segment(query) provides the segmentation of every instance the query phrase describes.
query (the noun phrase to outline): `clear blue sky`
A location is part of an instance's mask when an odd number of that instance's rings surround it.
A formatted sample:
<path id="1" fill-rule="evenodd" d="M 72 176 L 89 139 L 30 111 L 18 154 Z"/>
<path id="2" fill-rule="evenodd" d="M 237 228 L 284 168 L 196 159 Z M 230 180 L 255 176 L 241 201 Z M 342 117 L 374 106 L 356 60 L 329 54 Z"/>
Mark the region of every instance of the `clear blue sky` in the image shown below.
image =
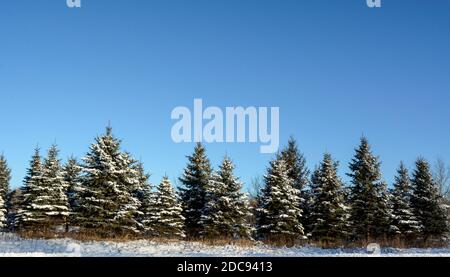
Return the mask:
<path id="1" fill-rule="evenodd" d="M 70 155 L 83 156 L 96 135 L 102 133 L 110 120 L 116 135 L 123 140 L 125 149 L 144 161 L 154 184 L 166 173 L 174 180 L 180 175 L 193 144 L 174 144 L 170 137 L 172 107 L 181 105 L 192 106 L 194 97 L 203 98 L 206 105 L 227 106 L 279 106 L 281 111 L 281 139 L 284 143 L 290 135 L 295 135 L 312 168 L 320 159 L 325 150 L 341 161 L 340 175 L 348 172 L 347 166 L 362 133 L 368 137 L 376 154 L 382 158 L 384 178 L 390 183 L 399 161 L 404 160 L 410 167 L 419 154 L 433 161 L 439 156 L 450 163 L 450 1 L 401 0 L 383 1 L 382 9 L 368 9 L 364 0 L 343 1 L 301 0 L 159 0 L 82 0 L 83 9 L 67 9 L 64 0 L 17 0 L 0 2 L 0 149 L 8 159 L 13 171 L 13 186 L 20 186 L 33 149 L 38 144 L 44 150 L 55 141 L 60 146 L 62 159 Z M 226 152 L 237 162 L 237 172 L 246 183 L 253 177 L 263 174 L 271 155 L 261 155 L 257 144 L 211 144 L 206 147 L 215 166 Z"/>

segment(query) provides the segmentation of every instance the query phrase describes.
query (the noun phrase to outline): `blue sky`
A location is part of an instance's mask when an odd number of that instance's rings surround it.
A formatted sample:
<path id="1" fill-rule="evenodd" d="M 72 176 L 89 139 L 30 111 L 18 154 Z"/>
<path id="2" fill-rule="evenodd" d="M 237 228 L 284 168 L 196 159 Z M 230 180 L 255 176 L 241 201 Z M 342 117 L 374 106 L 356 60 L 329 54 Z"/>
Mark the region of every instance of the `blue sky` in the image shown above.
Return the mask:
<path id="1" fill-rule="evenodd" d="M 364 0 L 344 1 L 309 0 L 220 0 L 134 0 L 82 0 L 83 9 L 67 9 L 64 0 L 44 0 L 36 1 L 2 1 L 0 10 L 0 151 L 4 152 L 13 170 L 13 187 L 20 185 L 34 147 L 38 144 L 44 150 L 55 142 L 60 146 L 62 159 L 70 155 L 83 156 L 96 135 L 102 133 L 110 120 L 115 134 L 122 139 L 124 148 L 142 160 L 153 175 L 152 182 L 156 183 L 167 173 L 174 181 L 180 174 L 194 145 L 173 143 L 169 134 L 173 123 L 169 115 L 173 108 L 180 105 L 192 107 L 194 98 L 202 98 L 206 105 L 225 106 L 280 106 L 281 141 L 285 143 L 290 135 L 296 136 L 311 168 L 320 161 L 323 151 L 330 151 L 341 163 L 340 172 L 343 176 L 348 170 L 347 165 L 362 134 L 368 137 L 375 152 L 383 161 L 382 169 L 386 181 L 391 182 L 399 161 L 403 160 L 411 167 L 418 154 L 434 161 L 438 156 L 450 163 L 450 28 L 450 1 L 399 0 L 383 2 L 382 9 L 368 9 Z M 259 154 L 259 144 L 208 144 L 207 148 L 213 164 L 217 165 L 227 152 L 237 164 L 237 174 L 246 182 L 263 173 L 272 155 Z"/>

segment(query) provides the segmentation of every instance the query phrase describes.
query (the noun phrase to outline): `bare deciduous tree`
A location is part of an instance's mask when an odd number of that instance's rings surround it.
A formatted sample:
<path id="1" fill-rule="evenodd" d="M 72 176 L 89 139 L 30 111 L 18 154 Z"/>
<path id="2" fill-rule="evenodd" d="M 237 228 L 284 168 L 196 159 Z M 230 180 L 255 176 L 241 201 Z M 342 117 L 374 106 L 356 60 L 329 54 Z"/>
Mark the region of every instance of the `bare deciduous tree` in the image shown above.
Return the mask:
<path id="1" fill-rule="evenodd" d="M 443 159 L 439 158 L 438 158 L 435 164 L 434 173 L 433 173 L 435 181 L 438 187 L 440 194 L 448 199 L 450 199 L 450 166 L 447 166 Z"/>
<path id="2" fill-rule="evenodd" d="M 260 194 L 261 190 L 263 186 L 263 182 L 260 176 L 259 176 L 252 179 L 250 187 L 247 190 L 250 197 L 250 198 L 254 200 L 257 199 Z"/>

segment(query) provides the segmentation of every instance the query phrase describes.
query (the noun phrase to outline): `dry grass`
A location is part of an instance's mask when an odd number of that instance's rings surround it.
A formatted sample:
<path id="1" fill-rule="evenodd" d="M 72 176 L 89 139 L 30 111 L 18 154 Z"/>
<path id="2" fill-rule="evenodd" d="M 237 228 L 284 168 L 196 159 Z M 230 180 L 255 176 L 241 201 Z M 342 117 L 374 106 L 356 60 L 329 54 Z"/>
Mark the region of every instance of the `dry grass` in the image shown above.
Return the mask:
<path id="1" fill-rule="evenodd" d="M 236 239 L 224 237 L 212 239 L 189 238 L 184 240 L 180 239 L 156 237 L 141 236 L 129 234 L 125 235 L 105 235 L 105 233 L 96 231 L 70 232 L 54 232 L 54 230 L 41 230 L 38 231 L 34 230 L 23 231 L 16 233 L 21 237 L 27 239 L 49 239 L 68 238 L 83 242 L 92 241 L 100 241 L 117 242 L 122 243 L 139 240 L 147 240 L 162 244 L 182 242 L 196 242 L 211 246 L 222 246 L 231 245 L 243 247 L 252 247 L 258 244 L 258 241 L 247 239 Z M 321 241 L 292 240 L 281 237 L 273 237 L 260 242 L 267 245 L 277 247 L 301 247 L 307 244 L 313 246 L 326 249 L 339 248 L 363 248 L 372 243 L 378 243 L 381 247 L 406 248 L 426 248 L 449 247 L 448 242 L 439 239 L 417 240 L 409 240 L 397 238 L 370 239 L 366 240 L 348 241 L 337 241 L 333 242 Z"/>

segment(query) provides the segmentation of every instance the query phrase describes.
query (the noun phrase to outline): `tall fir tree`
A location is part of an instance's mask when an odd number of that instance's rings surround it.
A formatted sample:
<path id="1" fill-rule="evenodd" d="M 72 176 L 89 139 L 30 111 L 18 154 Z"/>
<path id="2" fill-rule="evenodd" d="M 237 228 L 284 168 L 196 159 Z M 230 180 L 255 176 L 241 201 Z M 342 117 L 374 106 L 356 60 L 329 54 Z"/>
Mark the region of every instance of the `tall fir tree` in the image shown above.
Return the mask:
<path id="1" fill-rule="evenodd" d="M 137 182 L 138 186 L 134 192 L 135 197 L 138 199 L 141 204 L 139 208 L 140 213 L 137 216 L 137 220 L 141 223 L 144 235 L 152 235 L 154 232 L 153 220 L 151 219 L 153 211 L 155 198 L 152 190 L 152 186 L 149 180 L 151 175 L 145 171 L 144 166 L 142 162 L 138 162 L 135 166 L 135 168 L 137 175 Z"/>
<path id="2" fill-rule="evenodd" d="M 185 237 L 184 226 L 185 219 L 182 213 L 183 210 L 177 194 L 170 182 L 168 177 L 164 177 L 157 189 L 155 193 L 155 200 L 152 204 L 152 211 L 149 216 L 152 223 L 151 225 L 154 236 L 165 238 L 171 238 L 180 239 Z"/>
<path id="3" fill-rule="evenodd" d="M 313 203 L 312 214 L 311 216 L 313 220 L 312 231 L 312 238 L 325 243 L 335 243 L 347 238 L 348 233 L 347 224 L 347 213 L 348 209 L 345 204 L 345 200 L 343 192 L 343 184 L 337 173 L 338 169 L 338 162 L 335 162 L 330 154 L 326 153 L 323 158 L 323 160 L 312 176 L 312 191 Z"/>
<path id="4" fill-rule="evenodd" d="M 265 186 L 259 199 L 256 217 L 257 225 L 257 236 L 264 240 L 270 240 L 292 242 L 304 238 L 304 230 L 302 225 L 299 220 L 301 216 L 302 211 L 297 204 L 300 198 L 300 191 L 293 186 L 293 180 L 289 178 L 286 163 L 282 158 L 279 157 L 271 162 L 266 175 L 264 176 Z"/>
<path id="5" fill-rule="evenodd" d="M 243 184 L 239 180 L 234 174 L 235 167 L 230 158 L 226 156 L 223 161 L 218 171 L 213 174 L 206 190 L 206 196 L 207 202 L 205 212 L 201 222 L 204 226 L 204 236 L 211 238 L 221 238 L 251 239 L 252 230 L 248 222 L 251 215 L 247 196 L 241 192 Z"/>
<path id="6" fill-rule="evenodd" d="M 1 154 L 0 157 L 0 230 L 6 228 L 7 226 L 8 213 L 7 212 L 7 197 L 9 190 L 9 186 L 11 178 L 11 170 L 9 169 L 7 161 L 3 154 Z"/>
<path id="7" fill-rule="evenodd" d="M 69 221 L 70 225 L 77 225 L 78 215 L 80 203 L 80 195 L 82 187 L 82 178 L 81 174 L 82 172 L 82 168 L 79 164 L 76 158 L 72 156 L 68 160 L 63 169 L 64 175 L 64 180 L 68 186 L 67 193 L 68 200 L 70 209 L 70 213 Z"/>
<path id="8" fill-rule="evenodd" d="M 30 167 L 24 181 L 23 196 L 23 200 L 18 214 L 19 226 L 29 230 L 38 231 L 54 231 L 54 227 L 60 227 L 64 226 L 69 215 L 68 200 L 66 194 L 67 186 L 64 181 L 62 169 L 58 157 L 58 150 L 56 146 L 52 146 L 49 150 L 46 158 L 43 164 L 39 153 L 39 149 L 36 149 L 33 157 L 30 163 Z"/>
<path id="9" fill-rule="evenodd" d="M 297 143 L 295 139 L 291 137 L 286 148 L 281 151 L 281 155 L 282 159 L 286 162 L 286 165 L 288 173 L 288 177 L 293 180 L 293 185 L 298 191 L 303 191 L 309 183 L 310 170 L 307 167 L 306 160 L 304 156 L 298 149 Z"/>
<path id="10" fill-rule="evenodd" d="M 187 236 L 192 237 L 199 237 L 203 231 L 203 227 L 201 223 L 202 216 L 204 215 L 206 203 L 206 187 L 208 186 L 211 176 L 212 171 L 210 162 L 206 155 L 206 151 L 204 147 L 201 143 L 197 143 L 197 144 L 192 155 L 187 157 L 189 162 L 184 171 L 184 173 L 180 180 L 183 186 L 179 188 L 180 190 L 180 194 L 183 207 L 183 215 L 185 218 L 185 225 Z"/>
<path id="11" fill-rule="evenodd" d="M 299 151 L 298 147 L 297 142 L 292 136 L 288 141 L 288 145 L 280 152 L 281 158 L 285 160 L 288 173 L 288 177 L 293 180 L 293 186 L 300 191 L 300 196 L 298 206 L 302 211 L 302 218 L 299 219 L 305 229 L 305 234 L 310 232 L 311 219 L 308 217 L 311 213 L 310 209 L 311 205 L 310 200 L 311 202 L 310 187 L 310 172 L 308 168 L 306 163 L 306 159 L 303 154 Z"/>
<path id="12" fill-rule="evenodd" d="M 420 223 L 422 234 L 426 240 L 431 237 L 439 237 L 448 232 L 448 229 L 446 217 L 446 212 L 442 206 L 442 199 L 438 192 L 438 189 L 433 179 L 429 164 L 425 159 L 419 158 L 416 162 L 416 167 L 413 173 L 412 184 L 413 191 L 411 199 L 411 203 L 414 210 L 414 214 Z"/>
<path id="13" fill-rule="evenodd" d="M 108 236 L 133 235 L 139 233 L 142 226 L 137 220 L 139 213 L 140 202 L 133 194 L 138 186 L 137 173 L 134 167 L 135 162 L 128 153 L 121 152 L 120 147 L 121 142 L 113 136 L 112 128 L 108 127 L 105 134 L 96 138 L 95 142 L 91 145 L 90 150 L 84 159 L 83 169 L 84 175 L 80 200 L 79 215 L 79 222 L 85 231 L 92 231 L 103 236 Z"/>
<path id="14" fill-rule="evenodd" d="M 409 177 L 408 171 L 403 162 L 401 162 L 396 175 L 391 196 L 392 205 L 393 231 L 394 235 L 399 236 L 406 239 L 411 239 L 420 233 L 420 224 L 417 219 L 414 215 L 414 212 L 411 206 L 411 185 Z"/>
<path id="15" fill-rule="evenodd" d="M 350 221 L 353 233 L 357 238 L 362 239 L 380 238 L 386 235 L 390 231 L 391 225 L 391 221 L 389 205 L 389 196 L 386 190 L 386 184 L 381 180 L 380 165 L 379 159 L 372 154 L 368 140 L 363 136 L 360 146 L 356 149 L 356 153 L 350 164 L 351 173 L 347 175 L 352 178 L 352 185 L 350 199 L 352 206 L 351 205 Z"/>

